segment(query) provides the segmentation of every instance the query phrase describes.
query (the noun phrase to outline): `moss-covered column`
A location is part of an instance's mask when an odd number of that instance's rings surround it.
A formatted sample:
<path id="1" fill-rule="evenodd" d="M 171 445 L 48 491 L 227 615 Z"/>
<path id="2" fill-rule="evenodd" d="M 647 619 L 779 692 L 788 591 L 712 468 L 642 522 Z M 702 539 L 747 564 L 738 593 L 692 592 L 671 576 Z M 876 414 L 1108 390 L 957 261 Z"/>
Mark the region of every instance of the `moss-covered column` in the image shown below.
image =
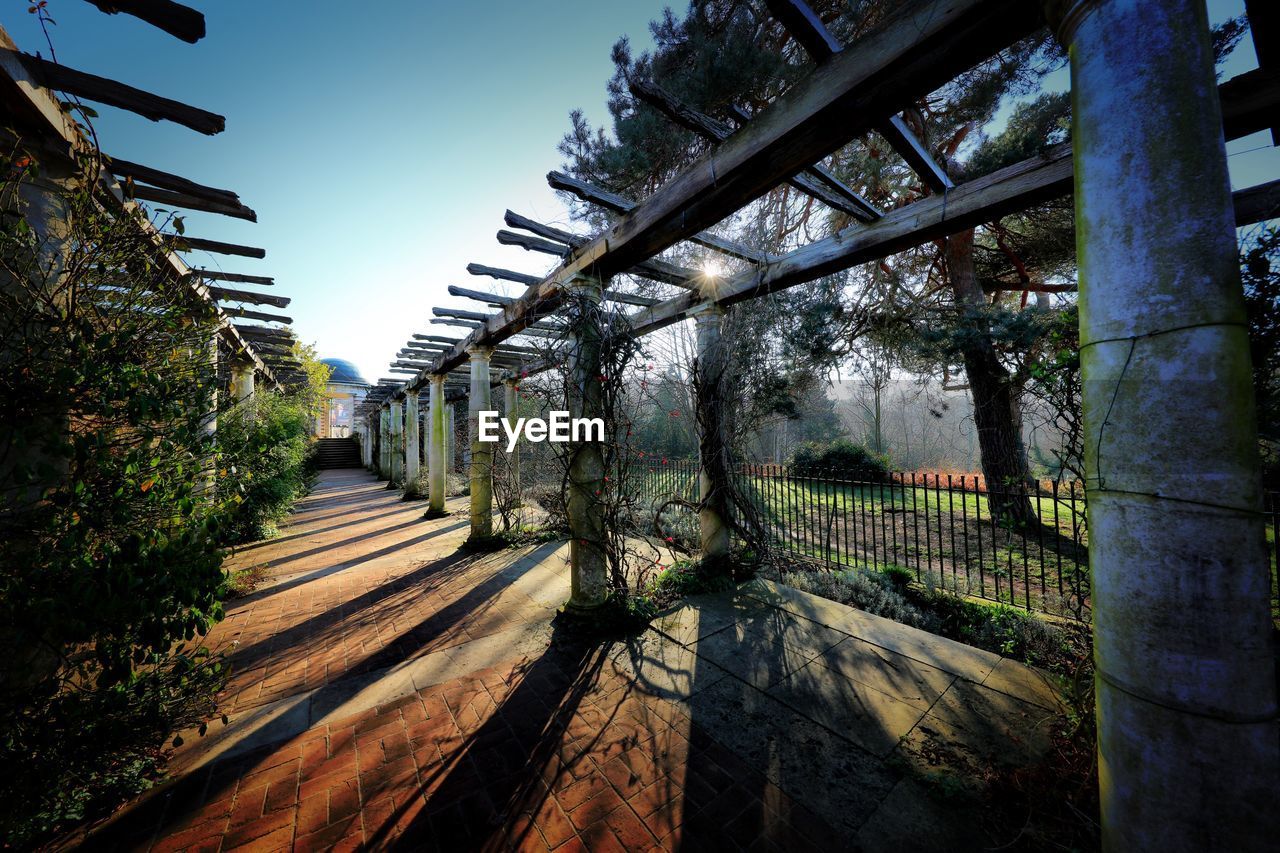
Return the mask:
<path id="1" fill-rule="evenodd" d="M 445 504 L 446 474 L 445 458 L 446 446 L 445 437 L 446 427 L 444 375 L 432 375 L 430 379 L 429 401 L 428 466 L 429 513 L 436 514 L 444 513 Z"/>
<path id="2" fill-rule="evenodd" d="M 600 497 L 604 484 L 604 459 L 599 442 L 581 440 L 571 447 L 567 506 L 571 537 L 571 593 L 567 608 L 572 611 L 589 611 L 604 604 L 608 595 L 608 567 L 605 547 L 604 510 Z M 572 285 L 580 316 L 575 319 L 567 388 L 570 418 L 603 418 L 603 384 L 599 379 L 601 372 L 601 328 L 595 315 L 602 298 L 604 283 L 599 277 L 579 276 Z"/>
<path id="3" fill-rule="evenodd" d="M 1061 39 L 1070 46 L 1089 538 L 1097 673 L 1098 749 L 1104 848 L 1113 851 L 1273 850 L 1280 775 L 1275 662 L 1269 610 L 1269 584 L 1247 331 L 1212 49 L 1204 0 L 1100 0 L 1088 2 L 1049 3 Z"/>
<path id="4" fill-rule="evenodd" d="M 720 481 L 727 475 L 725 437 L 721 419 L 723 404 L 718 398 L 723 370 L 721 338 L 724 311 L 718 304 L 706 303 L 694 313 L 697 345 L 698 397 L 700 524 L 700 543 L 704 560 L 714 563 L 726 559 L 730 549 L 730 532 L 727 523 L 726 484 Z"/>
<path id="5" fill-rule="evenodd" d="M 207 366 L 209 385 L 203 401 L 204 411 L 201 423 L 201 428 L 207 444 L 207 453 L 203 465 L 202 475 L 197 484 L 198 493 L 213 496 L 216 487 L 217 473 L 216 443 L 218 424 L 218 410 L 219 334 L 216 328 L 210 327 L 210 338 L 206 344 Z"/>
<path id="6" fill-rule="evenodd" d="M 379 456 L 378 475 L 380 479 L 390 479 L 390 413 L 389 404 L 384 403 L 379 411 Z"/>
<path id="7" fill-rule="evenodd" d="M 389 434 L 390 442 L 389 465 L 390 487 L 398 487 L 402 485 L 404 480 L 404 423 L 403 404 L 400 399 L 394 399 L 390 402 L 389 419 Z"/>
<path id="8" fill-rule="evenodd" d="M 445 408 L 445 426 L 444 437 L 445 447 L 443 469 L 447 480 L 454 473 L 457 455 L 456 444 L 456 410 L 453 403 L 448 403 Z"/>
<path id="9" fill-rule="evenodd" d="M 405 404 L 404 478 L 405 491 L 417 497 L 420 464 L 419 413 L 419 396 L 417 390 L 412 390 L 407 393 Z"/>
<path id="10" fill-rule="evenodd" d="M 231 392 L 234 404 L 252 406 L 256 392 L 256 384 L 255 367 L 252 361 L 244 360 L 238 360 L 232 363 L 231 372 Z"/>
<path id="11" fill-rule="evenodd" d="M 493 350 L 489 347 L 477 347 L 470 350 L 470 383 L 468 416 L 470 503 L 470 536 L 473 540 L 491 537 L 493 528 L 492 507 L 493 490 L 492 483 L 492 463 L 493 443 L 479 441 L 479 421 L 481 412 L 492 412 L 490 385 L 490 360 Z"/>
<path id="12" fill-rule="evenodd" d="M 514 432 L 518 417 L 519 393 L 518 379 L 508 378 L 503 380 L 504 396 L 504 419 L 507 423 L 508 429 Z M 519 501 L 520 491 L 520 443 L 518 437 L 515 444 L 508 454 L 508 469 L 512 490 Z"/>

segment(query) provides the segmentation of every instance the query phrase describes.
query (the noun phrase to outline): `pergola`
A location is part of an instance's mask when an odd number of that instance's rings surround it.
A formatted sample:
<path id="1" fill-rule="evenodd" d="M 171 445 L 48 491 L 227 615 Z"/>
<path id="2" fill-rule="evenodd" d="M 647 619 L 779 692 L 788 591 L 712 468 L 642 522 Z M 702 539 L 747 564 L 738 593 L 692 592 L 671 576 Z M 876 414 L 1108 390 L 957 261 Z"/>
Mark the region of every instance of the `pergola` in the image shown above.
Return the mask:
<path id="1" fill-rule="evenodd" d="M 846 51 L 802 0 L 768 0 L 770 10 L 818 64 L 812 74 L 755 116 L 735 112 L 732 126 L 678 102 L 654 84 L 636 84 L 633 95 L 707 141 L 711 150 L 641 203 L 553 172 L 550 184 L 617 215 L 606 231 L 588 238 L 508 212 L 497 240 L 560 259 L 541 277 L 472 264 L 467 271 L 526 286 L 516 298 L 451 287 L 449 293 L 493 307 L 488 313 L 436 307 L 434 322 L 470 329 L 463 338 L 415 334 L 391 368 L 409 378 L 377 388 L 364 403 L 366 460 L 395 483 L 418 477 L 419 394 L 429 390 L 427 457 L 431 509 L 444 509 L 448 402 L 469 399 L 472 534 L 491 532 L 491 446 L 477 441 L 477 414 L 491 408 L 491 386 L 507 381 L 507 412 L 512 411 L 514 377 L 567 364 L 574 415 L 594 416 L 588 384 L 599 371 L 600 341 L 587 329 L 565 327 L 564 308 L 574 298 L 602 302 L 634 337 L 695 317 L 700 361 L 717 351 L 723 308 L 909 249 L 1074 192 L 1077 219 L 1090 533 L 1104 835 L 1108 849 L 1248 849 L 1270 835 L 1270 803 L 1280 785 L 1280 755 L 1261 497 L 1235 229 L 1280 213 L 1280 180 L 1230 193 L 1223 142 L 1276 126 L 1280 111 L 1280 13 L 1262 0 L 1246 2 L 1262 67 L 1217 85 L 1203 2 L 1114 0 L 918 0 L 905 5 L 889 24 Z M 1047 23 L 1071 52 L 1073 141 L 976 180 L 955 184 L 899 115 L 912 103 Z M 783 182 L 853 219 L 841 232 L 775 258 L 707 231 Z M 879 210 L 816 163 L 869 130 L 881 133 L 930 193 L 891 212 Z M 572 611 L 597 608 L 607 595 L 605 556 L 591 535 L 601 525 L 597 491 L 604 473 L 598 448 L 583 443 L 571 456 Z M 746 262 L 744 273 L 713 280 L 655 257 L 682 241 Z M 727 549 L 724 519 L 705 501 L 701 511 L 704 553 Z M 536 348 L 511 343 L 520 335 L 569 339 L 564 356 L 538 361 Z M 621 289 L 621 273 L 671 286 L 675 293 L 658 300 Z"/>
<path id="2" fill-rule="evenodd" d="M 260 259 L 266 257 L 263 249 L 159 231 L 137 202 L 144 201 L 175 208 L 213 213 L 256 222 L 256 215 L 234 192 L 207 186 L 177 175 L 114 156 L 104 156 L 94 193 L 104 208 L 117 216 L 131 218 L 154 245 L 154 259 L 166 276 L 188 290 L 193 305 L 212 306 L 218 330 L 209 358 L 228 364 L 232 394 L 237 401 L 253 396 L 259 380 L 268 388 L 300 380 L 299 363 L 294 356 L 290 317 L 260 310 L 259 305 L 283 310 L 291 303 L 289 298 L 226 285 L 273 286 L 273 278 L 190 266 L 182 255 L 194 251 Z M 47 187 L 37 183 L 28 189 L 34 217 L 46 217 L 59 184 L 65 184 L 76 155 L 93 153 L 93 147 L 57 94 L 127 110 L 155 121 L 170 121 L 211 136 L 225 129 L 225 118 L 209 111 L 20 51 L 6 32 L 0 28 L 0 102 L 8 117 L 5 128 L 14 131 L 22 148 L 39 155 Z M 192 44 L 206 34 L 203 14 L 168 0 L 131 0 L 127 2 L 93 2 L 102 12 L 130 14 Z M 256 326 L 235 323 L 236 318 L 277 325 Z"/>

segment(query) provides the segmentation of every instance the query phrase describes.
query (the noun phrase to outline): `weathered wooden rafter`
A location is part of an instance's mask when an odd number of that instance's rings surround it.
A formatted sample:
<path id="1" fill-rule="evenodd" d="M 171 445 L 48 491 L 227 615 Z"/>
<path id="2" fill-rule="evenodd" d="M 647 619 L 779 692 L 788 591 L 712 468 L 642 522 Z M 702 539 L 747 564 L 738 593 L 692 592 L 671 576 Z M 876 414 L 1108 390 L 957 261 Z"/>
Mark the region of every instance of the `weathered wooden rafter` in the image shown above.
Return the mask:
<path id="1" fill-rule="evenodd" d="M 220 301 L 235 301 L 253 304 L 264 304 L 279 308 L 286 308 L 291 302 L 291 298 L 263 294 L 209 285 L 208 290 L 211 296 Z"/>
<path id="2" fill-rule="evenodd" d="M 199 250 L 219 254 L 240 256 L 259 259 L 265 258 L 266 253 L 265 249 L 234 244 L 182 235 L 166 235 L 166 240 L 174 250 L 181 252 Z"/>
<path id="3" fill-rule="evenodd" d="M 271 286 L 275 284 L 274 277 L 225 272 L 216 270 L 198 269 L 192 273 L 207 280 L 260 285 L 265 286 Z"/>
<path id="4" fill-rule="evenodd" d="M 185 194 L 217 203 L 237 206 L 241 203 L 239 195 L 231 191 L 210 187 L 170 173 L 111 156 L 107 161 L 107 168 L 116 176 L 129 178 L 162 189 Z"/>
<path id="5" fill-rule="evenodd" d="M 766 0 L 770 11 L 806 51 L 815 62 L 823 63 L 842 50 L 843 46 L 831 33 L 804 0 Z M 900 116 L 893 114 L 876 124 L 876 129 L 926 184 L 935 192 L 943 192 L 954 185 L 950 178 Z"/>
<path id="6" fill-rule="evenodd" d="M 488 319 L 436 362 L 435 371 L 445 371 L 462 362 L 471 346 L 495 344 L 525 329 L 535 318 L 551 314 L 563 303 L 568 289 L 583 273 L 609 278 L 710 227 L 790 176 L 816 162 L 963 71 L 1044 25 L 1038 5 L 1016 0 L 918 0 L 903 7 L 888 25 L 861 40 L 858 51 L 843 51 L 831 57 L 713 151 L 704 155 L 564 261 L 511 305 Z M 425 382 L 430 370 L 414 379 L 415 386 Z M 699 298 L 690 292 L 677 299 L 693 301 Z"/>
<path id="7" fill-rule="evenodd" d="M 154 121 L 166 120 L 180 124 L 207 135 L 217 134 L 225 130 L 225 117 L 106 78 L 80 71 L 29 54 L 19 53 L 18 58 L 40 85 L 88 100 L 126 110 Z"/>
<path id="8" fill-rule="evenodd" d="M 863 221 L 874 221 L 881 212 L 823 166 L 816 164 L 787 179 L 786 183 L 814 199 Z M 680 102 L 652 81 L 635 80 L 629 86 L 634 97 L 654 108 L 674 122 L 715 145 L 720 144 L 735 131 L 732 127 L 687 105 Z"/>
<path id="9" fill-rule="evenodd" d="M 205 19 L 202 13 L 189 7 L 167 0 L 86 0 L 106 14 L 124 13 L 138 18 L 173 36 L 189 43 L 195 43 L 206 35 Z"/>
<path id="10" fill-rule="evenodd" d="M 231 204 L 144 185 L 134 185 L 133 196 L 138 199 L 177 208 L 183 208 L 218 214 L 254 222 L 257 220 L 256 212 L 241 203 Z"/>

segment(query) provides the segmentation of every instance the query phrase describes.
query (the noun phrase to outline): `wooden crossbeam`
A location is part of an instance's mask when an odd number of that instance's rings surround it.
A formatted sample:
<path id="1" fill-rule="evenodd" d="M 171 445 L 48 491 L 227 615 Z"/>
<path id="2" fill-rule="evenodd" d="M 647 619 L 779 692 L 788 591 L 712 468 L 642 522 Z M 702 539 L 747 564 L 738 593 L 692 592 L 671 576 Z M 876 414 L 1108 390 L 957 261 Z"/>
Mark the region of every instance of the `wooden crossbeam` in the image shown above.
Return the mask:
<path id="1" fill-rule="evenodd" d="M 451 347 L 460 343 L 460 339 L 445 336 L 421 334 L 416 333 L 412 335 L 413 340 L 408 345 L 417 346 L 420 341 L 443 343 Z M 517 345 L 506 342 L 498 343 L 498 349 L 523 354 L 543 354 L 545 350 L 536 348 Z"/>
<path id="2" fill-rule="evenodd" d="M 133 194 L 135 198 L 173 207 L 215 213 L 235 218 L 257 222 L 256 212 L 242 204 L 230 204 L 212 201 L 187 194 L 141 185 L 135 185 Z"/>
<path id="3" fill-rule="evenodd" d="M 1233 194 L 1233 198 L 1237 227 L 1242 227 L 1271 219 L 1280 218 L 1280 179 L 1237 191 Z"/>
<path id="4" fill-rule="evenodd" d="M 222 311 L 227 315 L 231 317 L 238 317 L 268 322 L 277 322 L 290 325 L 294 322 L 292 318 L 287 316 L 260 312 L 250 310 L 239 307 L 223 306 Z"/>
<path id="5" fill-rule="evenodd" d="M 696 289 L 698 273 L 657 259 L 650 259 L 625 271 L 625 274 L 671 284 L 687 289 Z M 559 235 L 560 240 L 571 248 L 576 248 L 589 242 L 590 238 L 577 235 L 539 223 L 508 210 L 503 220 L 510 226 L 521 228 L 537 235 Z M 498 231 L 498 242 L 510 245 L 520 245 L 527 249 L 567 257 L 568 251 L 553 251 L 551 247 L 556 247 L 561 245 L 552 241 L 558 238 L 554 236 L 547 240 L 538 240 L 509 231 Z"/>
<path id="6" fill-rule="evenodd" d="M 270 327 L 241 324 L 236 324 L 235 328 L 245 335 L 249 337 L 286 338 L 290 340 L 295 339 L 292 330 L 286 329 L 279 329 Z"/>
<path id="7" fill-rule="evenodd" d="M 602 233 L 568 257 L 540 283 L 468 335 L 467 340 L 440 358 L 442 370 L 465 360 L 467 347 L 497 343 L 525 329 L 534 318 L 552 313 L 563 304 L 574 281 L 584 273 L 609 278 L 722 220 L 782 181 L 872 128 L 876 120 L 897 112 L 979 62 L 1044 26 L 1039 6 L 1020 0 L 916 0 L 904 4 L 883 27 L 861 39 L 857 51 L 842 51 L 776 99 L 767 109 L 714 150 L 695 161 Z M 692 302 L 698 297 L 692 292 L 677 298 Z"/>
<path id="8" fill-rule="evenodd" d="M 466 268 L 467 272 L 476 276 L 486 276 L 501 280 L 511 281 L 528 286 L 540 283 L 542 279 L 538 276 L 530 275 L 500 268 L 492 267 L 476 263 L 470 263 Z"/>
<path id="9" fill-rule="evenodd" d="M 182 252 L 197 250 L 219 254 L 240 256 L 261 259 L 266 257 L 265 249 L 234 244 L 182 235 L 166 235 L 166 242 L 170 243 L 175 250 Z"/>
<path id="10" fill-rule="evenodd" d="M 225 118 L 220 115 L 138 89 L 113 80 L 73 69 L 29 54 L 22 53 L 18 56 L 34 78 L 43 86 L 92 101 L 120 108 L 143 116 L 153 121 L 167 120 L 180 124 L 207 135 L 217 134 L 225 130 Z"/>
<path id="11" fill-rule="evenodd" d="M 812 198 L 863 221 L 873 221 L 881 214 L 874 206 L 820 165 L 815 165 L 787 179 L 787 183 Z M 733 128 L 680 102 L 652 81 L 637 81 L 630 83 L 630 90 L 637 99 L 653 107 L 673 121 L 709 141 L 718 145 L 732 134 Z"/>
<path id="12" fill-rule="evenodd" d="M 211 296 L 220 301 L 236 301 L 254 304 L 264 304 L 279 308 L 286 308 L 291 302 L 290 298 L 269 295 L 209 285 L 208 290 Z"/>
<path id="13" fill-rule="evenodd" d="M 504 229 L 497 232 L 497 239 L 500 244 L 518 246 L 528 251 L 535 251 L 563 258 L 571 252 L 571 247 L 563 243 L 554 242 L 535 236 L 526 235 Z"/>
<path id="14" fill-rule="evenodd" d="M 628 213 L 638 207 L 639 203 L 572 177 L 562 172 L 554 171 L 547 174 L 548 184 L 554 189 L 568 192 L 589 203 L 603 207 L 616 213 Z M 730 240 L 703 231 L 686 237 L 689 241 L 733 257 L 753 263 L 761 263 L 766 259 L 765 254 Z"/>
<path id="15" fill-rule="evenodd" d="M 1219 88 L 1223 108 L 1224 130 L 1228 138 L 1236 138 L 1266 129 L 1280 122 L 1280 67 L 1270 69 L 1259 68 L 1243 73 L 1223 83 Z"/>
<path id="16" fill-rule="evenodd" d="M 276 284 L 273 277 L 226 272 L 215 270 L 199 269 L 192 272 L 205 280 L 210 280 L 270 286 Z"/>
<path id="17" fill-rule="evenodd" d="M 205 19 L 202 13 L 189 7 L 167 0 L 86 0 L 103 12 L 109 14 L 124 13 L 138 18 L 173 36 L 189 43 L 195 43 L 206 35 Z"/>
<path id="18" fill-rule="evenodd" d="M 211 201 L 231 205 L 237 205 L 241 203 L 238 195 L 234 192 L 207 186 L 173 174 L 118 158 L 107 158 L 107 166 L 111 173 L 121 177 L 127 177 L 163 189 L 186 194 Z"/>
<path id="19" fill-rule="evenodd" d="M 449 294 L 496 306 L 508 305 L 515 301 L 514 297 L 492 294 L 451 285 L 447 288 Z"/>
<path id="20" fill-rule="evenodd" d="M 804 0 L 766 0 L 770 11 L 801 45 L 816 63 L 823 63 L 842 50 L 843 46 L 831 33 Z M 894 150 L 898 152 L 917 175 L 935 192 L 942 192 L 954 186 L 953 182 L 899 115 L 894 114 L 876 124 L 876 128 Z"/>

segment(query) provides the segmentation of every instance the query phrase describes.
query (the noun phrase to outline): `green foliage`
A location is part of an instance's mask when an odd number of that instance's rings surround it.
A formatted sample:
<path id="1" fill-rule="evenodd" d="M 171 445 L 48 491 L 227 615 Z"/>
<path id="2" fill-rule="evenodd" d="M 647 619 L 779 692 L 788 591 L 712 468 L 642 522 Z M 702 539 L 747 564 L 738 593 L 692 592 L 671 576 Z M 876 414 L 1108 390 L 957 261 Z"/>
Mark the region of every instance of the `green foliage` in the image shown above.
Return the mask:
<path id="1" fill-rule="evenodd" d="M 1241 245 L 1241 272 L 1248 318 L 1254 389 L 1257 402 L 1259 429 L 1269 488 L 1280 482 L 1280 231 L 1273 227 L 1267 227 L 1252 233 Z"/>
<path id="2" fill-rule="evenodd" d="M 327 368 L 311 373 L 308 382 L 291 388 L 284 394 L 259 394 L 253 402 L 237 406 L 220 419 L 218 436 L 219 446 L 219 497 L 229 508 L 222 541 L 231 544 L 267 538 L 274 534 L 276 524 L 288 513 L 294 502 L 308 491 L 313 480 L 311 424 L 322 399 Z M 297 355 L 304 364 L 318 364 L 309 350 L 298 349 Z"/>
<path id="3" fill-rule="evenodd" d="M 1070 92 L 1044 94 L 1032 101 L 1020 103 L 1014 108 L 1004 131 L 983 143 L 968 160 L 966 177 L 972 179 L 1044 153 L 1053 145 L 1068 140 L 1070 127 Z"/>
<path id="4" fill-rule="evenodd" d="M 826 443 L 808 442 L 797 447 L 791 459 L 791 468 L 793 473 L 800 476 L 827 476 L 834 475 L 862 480 L 884 481 L 889 472 L 886 460 L 866 448 L 847 439 L 837 439 Z"/>

